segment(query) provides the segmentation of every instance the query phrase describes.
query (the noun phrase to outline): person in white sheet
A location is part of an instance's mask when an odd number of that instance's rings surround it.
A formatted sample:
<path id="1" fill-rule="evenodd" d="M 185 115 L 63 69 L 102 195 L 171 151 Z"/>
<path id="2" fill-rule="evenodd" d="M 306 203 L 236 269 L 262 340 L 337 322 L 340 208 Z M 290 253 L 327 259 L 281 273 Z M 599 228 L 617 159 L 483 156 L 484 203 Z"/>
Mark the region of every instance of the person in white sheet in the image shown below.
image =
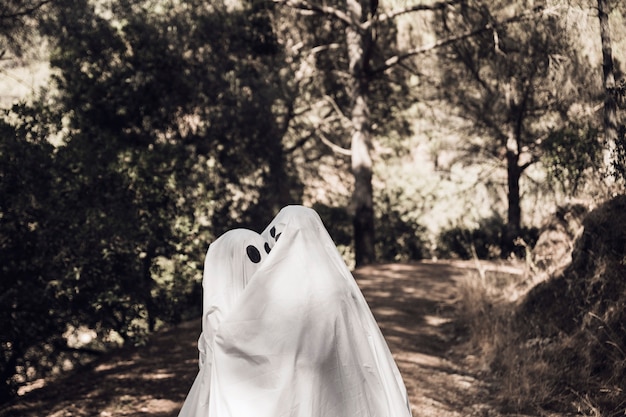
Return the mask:
<path id="1" fill-rule="evenodd" d="M 245 229 L 234 229 L 225 233 L 209 245 L 205 259 L 202 284 L 203 288 L 203 302 L 202 331 L 198 341 L 199 359 L 199 371 L 179 413 L 179 417 L 200 417 L 209 415 L 208 408 L 211 384 L 211 370 L 213 358 L 212 348 L 215 335 L 220 323 L 232 309 L 250 279 L 267 256 L 270 250 L 266 241 L 258 233 Z"/>
<path id="2" fill-rule="evenodd" d="M 411 411 L 405 386 L 395 362 L 372 314 L 353 277 L 315 211 L 301 206 L 284 207 L 262 234 L 272 249 L 229 310 L 222 315 L 213 340 L 208 412 L 200 415 L 211 417 L 411 417 Z"/>

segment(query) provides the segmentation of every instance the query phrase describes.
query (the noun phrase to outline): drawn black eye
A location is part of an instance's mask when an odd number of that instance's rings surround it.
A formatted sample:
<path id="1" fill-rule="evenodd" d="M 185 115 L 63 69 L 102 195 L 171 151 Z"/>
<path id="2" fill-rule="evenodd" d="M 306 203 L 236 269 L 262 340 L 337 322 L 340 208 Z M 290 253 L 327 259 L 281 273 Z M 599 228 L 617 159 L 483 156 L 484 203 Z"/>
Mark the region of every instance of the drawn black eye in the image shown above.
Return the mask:
<path id="1" fill-rule="evenodd" d="M 278 240 L 281 235 L 281 233 L 278 233 L 275 238 L 276 241 L 278 241 Z"/>
<path id="2" fill-rule="evenodd" d="M 276 228 L 274 227 L 273 226 L 270 230 L 270 234 L 272 238 L 275 238 L 276 232 Z"/>
<path id="3" fill-rule="evenodd" d="M 259 263 L 261 260 L 261 255 L 259 251 L 255 246 L 251 245 L 247 246 L 246 251 L 248 258 L 254 263 Z"/>
<path id="4" fill-rule="evenodd" d="M 271 248 L 267 242 L 265 242 L 264 247 L 265 250 L 267 254 L 269 254 L 271 250 Z"/>

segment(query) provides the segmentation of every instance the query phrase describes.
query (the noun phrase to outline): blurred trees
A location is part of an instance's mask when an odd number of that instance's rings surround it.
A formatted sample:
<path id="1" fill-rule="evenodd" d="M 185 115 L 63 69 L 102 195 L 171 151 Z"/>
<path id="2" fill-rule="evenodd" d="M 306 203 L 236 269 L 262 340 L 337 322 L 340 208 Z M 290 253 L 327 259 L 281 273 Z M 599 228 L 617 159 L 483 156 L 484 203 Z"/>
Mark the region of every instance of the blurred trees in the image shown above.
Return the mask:
<path id="1" fill-rule="evenodd" d="M 95 5 L 87 1 L 55 2 L 40 26 L 52 44 L 51 63 L 54 69 L 51 86 L 34 105 L 16 107 L 5 117 L 0 158 L 2 173 L 2 215 L 0 229 L 2 258 L 12 260 L 3 265 L 2 293 L 10 302 L 2 303 L 0 368 L 3 378 L 2 400 L 8 398 L 19 384 L 57 365 L 56 354 L 101 350 L 107 340 L 141 341 L 161 321 L 178 321 L 187 305 L 198 305 L 198 284 L 204 252 L 214 236 L 240 223 L 257 229 L 273 214 L 271 210 L 289 202 L 292 186 L 280 140 L 281 129 L 272 111 L 282 103 L 280 48 L 272 31 L 267 10 L 257 4 L 231 10 L 218 2 L 131 2 L 122 0 Z M 63 334 L 86 326 L 98 335 L 88 346 L 68 346 Z"/>
<path id="2" fill-rule="evenodd" d="M 441 14 L 440 32 L 447 35 L 489 27 L 476 35 L 455 42 L 440 51 L 442 60 L 447 63 L 442 80 L 443 96 L 457 108 L 460 116 L 470 121 L 474 136 L 461 147 L 476 160 L 492 159 L 502 162 L 506 170 L 507 188 L 507 221 L 503 244 L 504 254 L 513 251 L 515 239 L 521 236 L 522 224 L 520 180 L 530 166 L 540 161 L 547 146 L 564 137 L 561 133 L 564 129 L 571 132 L 573 126 L 579 125 L 583 131 L 591 119 L 586 115 L 576 114 L 576 106 L 597 94 L 593 81 L 586 77 L 586 72 L 558 16 L 545 9 L 532 7 L 533 2 L 495 2 L 472 1 L 464 3 L 455 11 L 446 11 Z M 590 139 L 582 156 L 591 156 L 591 161 L 595 161 L 592 155 L 600 150 L 594 144 L 595 138 L 584 133 L 574 140 Z M 505 25 L 498 24 L 506 20 L 512 23 Z"/>
<path id="3" fill-rule="evenodd" d="M 397 47 L 396 19 L 407 14 L 444 9 L 456 1 L 434 2 L 430 4 L 407 5 L 383 4 L 375 0 L 351 0 L 326 4 L 305 0 L 274 0 L 274 1 L 311 19 L 322 31 L 313 28 L 303 42 L 308 48 L 308 53 L 314 57 L 317 71 L 314 75 L 323 87 L 317 90 L 314 97 L 327 103 L 321 107 L 328 109 L 316 124 L 317 132 L 313 134 L 338 154 L 349 157 L 352 182 L 350 210 L 353 217 L 355 264 L 359 266 L 376 262 L 375 213 L 373 183 L 373 150 L 376 146 L 373 137 L 393 136 L 394 132 L 401 136 L 410 134 L 409 124 L 397 116 L 413 104 L 414 99 L 409 91 L 407 77 L 420 72 L 407 62 L 411 57 L 451 41 L 454 36 L 436 43 L 407 50 Z M 329 141 L 325 132 L 333 128 L 338 128 Z"/>
<path id="4" fill-rule="evenodd" d="M 626 127 L 618 121 L 618 103 L 624 103 L 625 92 L 624 79 L 618 87 L 616 82 L 615 67 L 612 50 L 611 29 L 609 22 L 609 15 L 612 9 L 608 0 L 597 0 L 597 4 L 602 52 L 602 61 L 604 96 L 604 110 L 603 115 L 604 141 L 611 167 L 612 173 L 617 180 L 622 182 L 622 192 L 623 190 L 623 182 L 626 178 Z"/>
<path id="5" fill-rule="evenodd" d="M 4 0 L 0 6 L 0 59 L 6 59 L 8 54 L 20 56 L 30 42 L 33 34 L 37 33 L 37 19 L 41 14 L 45 5 L 52 0 Z"/>

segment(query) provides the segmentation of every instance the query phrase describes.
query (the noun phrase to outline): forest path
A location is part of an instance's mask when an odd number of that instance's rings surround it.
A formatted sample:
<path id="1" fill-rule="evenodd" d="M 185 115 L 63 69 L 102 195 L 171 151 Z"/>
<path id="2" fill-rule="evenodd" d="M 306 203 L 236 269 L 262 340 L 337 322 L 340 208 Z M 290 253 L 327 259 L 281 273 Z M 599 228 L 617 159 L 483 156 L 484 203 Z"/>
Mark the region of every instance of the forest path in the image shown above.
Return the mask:
<path id="1" fill-rule="evenodd" d="M 458 352 L 462 338 L 455 323 L 455 304 L 459 296 L 459 282 L 470 274 L 476 274 L 470 263 L 436 262 L 420 262 L 409 264 L 386 264 L 366 267 L 356 270 L 354 274 L 379 324 L 399 367 L 408 390 L 414 417 L 500 416 L 490 404 L 487 385 L 463 365 L 462 358 L 470 353 Z M 134 416 L 176 417 L 197 372 L 197 355 L 196 344 L 201 324 L 194 320 L 155 334 L 145 346 L 121 349 L 23 396 L 14 403 L 0 407 L 0 417 L 94 417 Z"/>
<path id="2" fill-rule="evenodd" d="M 462 358 L 468 354 L 455 350 L 463 340 L 459 327 L 455 321 L 455 304 L 460 297 L 459 290 L 460 282 L 476 273 L 469 263 L 433 262 L 422 262 L 414 264 L 389 264 L 362 268 L 354 273 L 391 350 L 406 384 L 414 417 L 498 416 L 493 407 L 483 402 L 489 398 L 487 386 L 462 364 Z"/>

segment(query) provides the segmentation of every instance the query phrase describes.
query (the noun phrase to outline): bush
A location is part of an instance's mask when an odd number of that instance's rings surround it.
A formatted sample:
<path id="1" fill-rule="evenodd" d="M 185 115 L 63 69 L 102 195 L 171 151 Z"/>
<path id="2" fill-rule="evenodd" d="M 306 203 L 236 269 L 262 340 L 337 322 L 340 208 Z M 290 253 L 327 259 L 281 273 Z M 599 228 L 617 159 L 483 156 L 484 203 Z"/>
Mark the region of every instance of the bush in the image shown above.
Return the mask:
<path id="1" fill-rule="evenodd" d="M 406 215 L 399 207 L 393 207 L 389 204 L 383 204 L 379 209 L 376 219 L 376 244 L 375 248 L 378 261 L 385 262 L 403 262 L 422 259 L 428 254 L 428 250 L 425 238 L 425 228 L 420 225 L 409 220 L 403 220 Z M 332 207 L 317 203 L 312 206 L 318 213 L 328 231 L 348 265 L 353 265 L 354 255 L 352 246 L 353 238 L 353 219 L 346 208 L 340 207 Z"/>
<path id="2" fill-rule="evenodd" d="M 485 369 L 489 370 L 494 379 L 495 395 L 507 411 L 544 414 L 546 410 L 579 415 L 610 416 L 624 415 L 626 404 L 624 397 L 626 390 L 626 279 L 626 196 L 619 196 L 590 212 L 583 220 L 583 232 L 575 242 L 571 263 L 557 274 L 533 287 L 518 303 L 509 302 L 517 287 L 495 288 L 497 281 L 477 280 L 466 286 L 459 314 L 469 328 L 472 345 L 479 352 Z"/>
<path id="3" fill-rule="evenodd" d="M 498 259 L 507 255 L 503 249 L 503 239 L 506 228 L 506 223 L 500 216 L 495 215 L 478 221 L 478 227 L 472 228 L 461 226 L 455 226 L 442 230 L 437 239 L 436 255 L 440 258 L 455 258 L 467 260 L 476 257 L 480 259 Z M 526 258 L 526 247 L 532 247 L 538 239 L 538 229 L 533 227 L 524 227 L 521 231 L 519 238 L 525 246 L 517 245 L 513 254 L 519 258 Z"/>
<path id="4" fill-rule="evenodd" d="M 426 229 L 415 220 L 416 213 L 414 209 L 400 203 L 403 197 L 403 191 L 392 190 L 380 196 L 377 201 L 376 230 L 376 242 L 375 247 L 377 259 L 383 262 L 403 262 L 419 260 L 429 255 L 426 233 Z"/>

